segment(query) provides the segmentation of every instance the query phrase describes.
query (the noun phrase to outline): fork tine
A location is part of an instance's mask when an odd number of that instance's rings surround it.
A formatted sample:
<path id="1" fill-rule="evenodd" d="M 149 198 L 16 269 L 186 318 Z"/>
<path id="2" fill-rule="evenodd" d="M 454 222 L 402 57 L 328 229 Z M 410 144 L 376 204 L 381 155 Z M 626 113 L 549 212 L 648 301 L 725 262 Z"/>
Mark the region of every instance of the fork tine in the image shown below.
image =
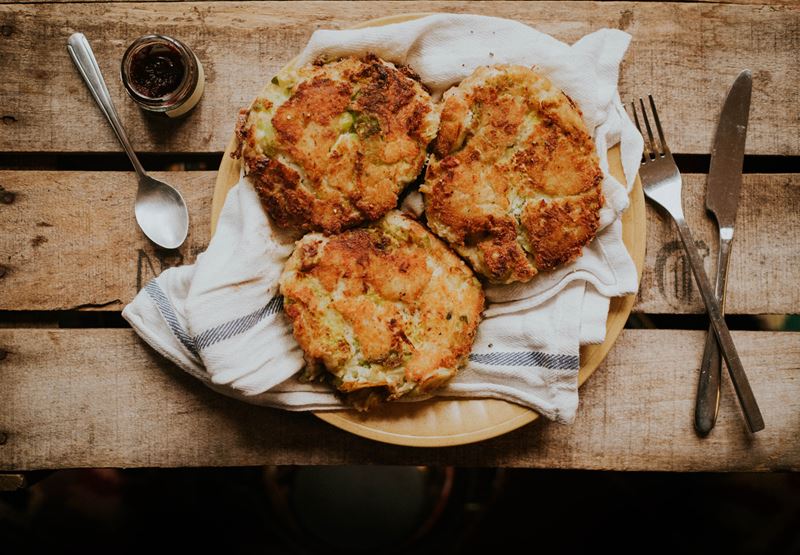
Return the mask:
<path id="1" fill-rule="evenodd" d="M 664 134 L 660 122 L 654 101 L 652 95 L 648 95 L 650 104 L 658 133 L 661 145 L 661 151 L 664 153 L 669 153 L 669 149 L 665 140 Z"/>
<path id="2" fill-rule="evenodd" d="M 659 152 L 656 148 L 654 137 L 652 131 L 643 100 L 640 97 L 640 103 L 642 111 L 643 117 L 647 132 L 649 141 L 649 147 L 653 154 L 655 158 L 659 157 Z"/>
<path id="3" fill-rule="evenodd" d="M 636 127 L 640 134 L 644 139 L 644 134 L 641 127 L 638 116 L 638 113 L 635 101 L 632 101 L 631 103 L 634 120 Z M 644 142 L 644 147 L 642 157 L 643 164 L 645 161 L 650 159 L 650 152 L 646 139 Z"/>

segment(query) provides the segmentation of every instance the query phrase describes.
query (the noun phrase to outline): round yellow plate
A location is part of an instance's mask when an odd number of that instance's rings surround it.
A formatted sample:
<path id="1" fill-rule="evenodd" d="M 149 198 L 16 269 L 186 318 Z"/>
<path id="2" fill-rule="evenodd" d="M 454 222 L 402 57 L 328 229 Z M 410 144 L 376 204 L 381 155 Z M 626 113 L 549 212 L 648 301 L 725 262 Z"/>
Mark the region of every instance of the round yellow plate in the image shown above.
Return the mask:
<path id="1" fill-rule="evenodd" d="M 453 399 L 441 399 L 414 403 L 401 403 L 387 404 L 377 410 L 365 413 L 349 410 L 317 412 L 316 416 L 335 426 L 360 436 L 387 443 L 409 446 L 426 447 L 461 445 L 491 438 L 511 431 L 535 420 L 539 414 L 524 407 L 503 401 L 490 399 L 459 400 Z M 635 301 L 635 295 L 611 299 L 605 340 L 601 345 L 581 346 L 578 382 L 581 386 L 600 364 L 616 340 L 625 323 Z M 638 178 L 631 193 L 631 204 L 622 217 L 624 242 L 633 259 L 640 277 L 644 263 L 646 230 L 645 207 L 641 184 Z M 236 145 L 235 137 L 228 145 L 219 170 L 213 195 L 211 227 L 213 233 L 227 193 L 239 180 L 240 162 L 230 156 Z M 379 26 L 411 20 L 429 14 L 407 14 L 367 21 L 353 28 Z M 624 182 L 618 146 L 609 150 L 610 171 L 620 182 Z"/>

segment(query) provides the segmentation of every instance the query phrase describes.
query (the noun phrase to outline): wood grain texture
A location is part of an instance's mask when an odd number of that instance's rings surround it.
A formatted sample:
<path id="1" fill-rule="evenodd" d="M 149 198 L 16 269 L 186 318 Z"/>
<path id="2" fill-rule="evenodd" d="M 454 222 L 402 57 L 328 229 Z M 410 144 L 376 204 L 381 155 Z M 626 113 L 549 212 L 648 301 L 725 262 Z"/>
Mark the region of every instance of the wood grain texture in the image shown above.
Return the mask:
<path id="1" fill-rule="evenodd" d="M 0 172 L 1 193 L 11 194 L 12 203 L 0 203 L 0 261 L 3 285 L 0 289 L 0 309 L 21 310 L 59 310 L 88 309 L 121 310 L 144 284 L 168 267 L 191 262 L 206 248 L 210 237 L 208 227 L 215 172 L 154 172 L 153 176 L 175 186 L 187 201 L 190 217 L 190 230 L 187 240 L 179 250 L 163 250 L 148 241 L 136 224 L 133 208 L 137 185 L 136 176 L 131 172 Z"/>
<path id="2" fill-rule="evenodd" d="M 800 155 L 800 94 L 795 84 L 800 80 L 796 54 L 800 40 L 800 11 L 794 6 L 765 6 L 696 3 L 560 2 L 381 2 L 359 3 L 210 2 L 166 3 L 104 3 L 0 5 L 0 57 L 6 70 L 0 85 L 1 118 L 0 151 L 68 152 L 119 151 L 117 143 L 68 58 L 65 46 L 69 33 L 81 29 L 91 41 L 136 149 L 157 152 L 222 152 L 229 138 L 238 108 L 246 105 L 277 69 L 298 53 L 316 28 L 342 28 L 374 17 L 408 12 L 431 11 L 487 14 L 524 21 L 569 43 L 601 27 L 619 28 L 633 34 L 633 42 L 623 66 L 619 88 L 624 99 L 652 92 L 662 108 L 665 129 L 675 153 L 708 153 L 722 100 L 735 75 L 745 66 L 754 70 L 754 87 L 747 153 Z M 145 117 L 123 93 L 117 73 L 123 50 L 138 35 L 154 31 L 175 35 L 194 48 L 206 68 L 207 84 L 204 100 L 189 118 L 177 123 Z"/>
<path id="3" fill-rule="evenodd" d="M 575 424 L 566 426 L 540 421 L 486 442 L 452 448 L 416 449 L 380 444 L 342 432 L 309 415 L 250 406 L 214 393 L 164 360 L 140 341 L 131 330 L 0 330 L 0 346 L 9 353 L 0 363 L 0 430 L 7 440 L 0 447 L 0 471 L 71 467 L 210 466 L 277 464 L 416 464 L 681 471 L 800 470 L 800 333 L 733 332 L 766 422 L 766 429 L 752 437 L 746 431 L 729 380 L 725 379 L 720 419 L 709 439 L 697 439 L 692 428 L 695 383 L 705 332 L 626 329 L 602 366 L 581 389 L 581 402 Z"/>
<path id="4" fill-rule="evenodd" d="M 153 174 L 178 187 L 190 205 L 190 231 L 187 243 L 178 251 L 166 251 L 154 248 L 136 227 L 132 208 L 137 186 L 133 172 L 50 172 L 0 171 L 0 196 L 11 203 L 0 202 L 0 265 L 4 270 L 0 290 L 0 310 L 49 310 L 90 309 L 119 310 L 133 298 L 140 287 L 167 267 L 191 262 L 207 247 L 215 172 L 166 172 Z M 800 236 L 800 175 L 745 175 L 730 272 L 727 308 L 730 314 L 793 313 L 800 311 L 800 289 L 796 285 L 796 270 L 800 265 L 800 250 L 795 239 Z M 703 309 L 672 224 L 648 206 L 647 251 L 639 299 L 634 311 L 652 313 L 694 313 Z M 685 210 L 711 274 L 716 263 L 716 228 L 704 212 L 705 175 L 687 175 L 685 182 Z"/>
<path id="5" fill-rule="evenodd" d="M 701 3 L 721 4 L 719 3 L 736 4 L 763 5 L 797 5 L 800 0 L 696 0 Z M 37 3 L 70 3 L 75 1 L 73 0 L 7 0 L 2 3 L 19 3 L 23 2 L 32 4 Z M 117 2 L 184 2 L 188 0 L 117 0 Z M 108 3 L 109 0 L 79 0 L 85 3 Z M 217 2 L 221 0 L 194 0 L 200 2 Z M 250 2 L 255 0 L 240 0 L 243 2 Z M 529 1 L 545 1 L 543 0 L 526 0 Z M 580 1 L 578 0 L 565 0 L 568 1 Z M 652 1 L 650 0 L 643 0 L 646 2 Z"/>
<path id="6" fill-rule="evenodd" d="M 800 249 L 798 245 L 800 222 L 796 216 L 800 211 L 800 175 L 796 174 L 744 175 L 729 272 L 726 306 L 730 314 L 800 313 L 800 290 L 797 286 L 797 270 L 800 266 Z M 648 203 L 648 232 L 647 257 L 635 311 L 655 313 L 699 313 L 705 310 L 674 225 L 668 217 L 662 215 Z M 718 232 L 712 216 L 705 214 L 705 175 L 685 175 L 684 180 L 684 210 L 709 276 L 715 276 L 718 248 Z"/>

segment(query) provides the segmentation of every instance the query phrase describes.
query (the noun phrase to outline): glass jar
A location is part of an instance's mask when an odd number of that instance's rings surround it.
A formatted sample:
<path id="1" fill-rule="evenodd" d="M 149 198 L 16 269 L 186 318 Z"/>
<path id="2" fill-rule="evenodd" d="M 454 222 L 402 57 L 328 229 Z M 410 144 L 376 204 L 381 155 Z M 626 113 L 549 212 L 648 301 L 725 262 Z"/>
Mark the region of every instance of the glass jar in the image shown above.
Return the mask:
<path id="1" fill-rule="evenodd" d="M 121 62 L 121 78 L 130 97 L 144 110 L 172 118 L 184 116 L 199 102 L 204 90 L 204 71 L 199 59 L 183 42 L 167 36 L 153 34 L 139 37 L 127 49 Z"/>

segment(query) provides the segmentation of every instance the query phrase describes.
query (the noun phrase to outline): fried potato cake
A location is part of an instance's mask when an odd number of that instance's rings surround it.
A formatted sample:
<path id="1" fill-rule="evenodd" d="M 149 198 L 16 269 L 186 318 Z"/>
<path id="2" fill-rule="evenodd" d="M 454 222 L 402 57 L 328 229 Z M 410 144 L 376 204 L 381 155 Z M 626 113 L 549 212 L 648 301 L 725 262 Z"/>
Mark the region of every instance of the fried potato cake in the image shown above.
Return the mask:
<path id="1" fill-rule="evenodd" d="M 399 193 L 420 174 L 426 155 L 426 148 L 435 136 L 438 125 L 438 111 L 416 75 L 408 67 L 396 66 L 373 55 L 361 58 L 349 57 L 327 62 L 320 60 L 295 70 L 287 70 L 272 79 L 249 109 L 240 112 L 237 131 L 246 173 L 253 176 L 256 188 L 267 211 L 279 226 L 309 231 L 336 233 L 364 222 L 374 221 L 396 206 Z"/>
<path id="2" fill-rule="evenodd" d="M 366 409 L 383 400 L 394 400 L 406 395 L 425 394 L 445 383 L 465 364 L 475 336 L 484 302 L 482 287 L 468 266 L 443 243 L 412 218 L 394 210 L 373 225 L 329 236 L 318 233 L 308 234 L 297 243 L 280 279 L 285 311 L 293 323 L 294 336 L 304 351 L 307 362 L 306 377 L 310 379 L 326 377 L 357 408 Z"/>
<path id="3" fill-rule="evenodd" d="M 480 273 L 493 283 L 527 282 L 541 270 L 548 270 L 578 258 L 583 247 L 595 236 L 599 222 L 599 213 L 604 201 L 601 188 L 603 178 L 592 139 L 574 102 L 546 78 L 526 67 L 499 65 L 482 67 L 444 95 L 440 126 L 423 187 L 428 225 L 432 231 L 444 239 Z"/>

